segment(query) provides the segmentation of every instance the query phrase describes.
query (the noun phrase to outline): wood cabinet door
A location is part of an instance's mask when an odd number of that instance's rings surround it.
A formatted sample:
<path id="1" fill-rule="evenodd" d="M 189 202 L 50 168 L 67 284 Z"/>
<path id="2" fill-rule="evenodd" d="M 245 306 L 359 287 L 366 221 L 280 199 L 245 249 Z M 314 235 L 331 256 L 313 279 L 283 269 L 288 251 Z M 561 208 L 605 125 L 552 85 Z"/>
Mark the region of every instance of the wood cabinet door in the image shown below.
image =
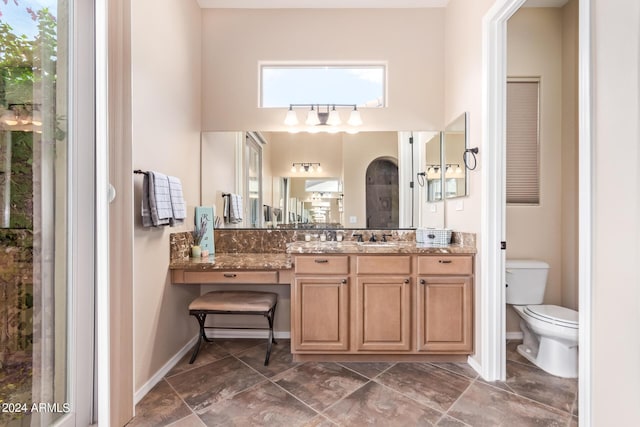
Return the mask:
<path id="1" fill-rule="evenodd" d="M 358 276 L 356 280 L 355 323 L 356 349 L 360 351 L 407 351 L 411 349 L 411 277 L 407 276 Z"/>
<path id="2" fill-rule="evenodd" d="M 296 277 L 292 291 L 292 347 L 294 351 L 348 351 L 349 341 L 348 329 L 349 325 L 348 313 L 349 305 L 349 285 L 347 277 L 328 277 Z"/>
<path id="3" fill-rule="evenodd" d="M 473 348 L 473 292 L 471 276 L 453 277 L 419 276 L 417 287 L 417 345 L 419 351 L 448 352 L 471 352 Z"/>

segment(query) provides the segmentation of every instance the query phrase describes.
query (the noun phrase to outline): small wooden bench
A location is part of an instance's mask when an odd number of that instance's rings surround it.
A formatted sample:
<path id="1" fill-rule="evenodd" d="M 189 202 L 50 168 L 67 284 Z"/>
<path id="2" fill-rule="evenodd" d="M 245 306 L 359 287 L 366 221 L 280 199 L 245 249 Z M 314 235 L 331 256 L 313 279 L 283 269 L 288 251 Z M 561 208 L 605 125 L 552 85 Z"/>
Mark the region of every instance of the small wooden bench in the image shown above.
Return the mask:
<path id="1" fill-rule="evenodd" d="M 277 294 L 270 292 L 246 291 L 228 291 L 212 291 L 198 297 L 189 304 L 189 314 L 195 316 L 200 326 L 199 338 L 191 357 L 190 364 L 194 362 L 198 354 L 202 341 L 212 342 L 213 340 L 207 337 L 205 333 L 205 329 L 258 329 L 269 330 L 267 350 L 264 366 L 268 365 L 271 352 L 272 344 L 276 344 L 273 331 L 273 325 L 277 301 Z M 204 326 L 207 314 L 228 314 L 261 315 L 266 317 L 268 321 L 268 328 L 250 327 L 226 327 Z"/>

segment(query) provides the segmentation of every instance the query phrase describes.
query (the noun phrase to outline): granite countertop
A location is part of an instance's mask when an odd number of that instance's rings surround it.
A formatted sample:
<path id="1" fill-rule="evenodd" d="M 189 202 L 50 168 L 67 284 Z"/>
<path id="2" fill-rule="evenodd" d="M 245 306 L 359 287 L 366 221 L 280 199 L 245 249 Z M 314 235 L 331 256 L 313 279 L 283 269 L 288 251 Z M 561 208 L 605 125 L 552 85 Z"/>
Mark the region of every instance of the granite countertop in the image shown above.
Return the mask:
<path id="1" fill-rule="evenodd" d="M 189 258 L 171 261 L 169 267 L 172 270 L 208 271 L 223 270 L 287 270 L 292 268 L 292 262 L 290 254 L 280 253 L 217 253 L 208 257 L 196 258 Z"/>
<path id="2" fill-rule="evenodd" d="M 329 242 L 314 241 L 312 242 L 296 242 L 287 244 L 287 253 L 292 254 L 364 254 L 372 253 L 379 254 L 473 254 L 477 252 L 476 246 L 468 246 L 457 244 L 452 244 L 445 246 L 435 246 L 435 245 L 404 241 L 382 242 L 359 242 L 349 241 L 337 242 L 333 241 Z"/>

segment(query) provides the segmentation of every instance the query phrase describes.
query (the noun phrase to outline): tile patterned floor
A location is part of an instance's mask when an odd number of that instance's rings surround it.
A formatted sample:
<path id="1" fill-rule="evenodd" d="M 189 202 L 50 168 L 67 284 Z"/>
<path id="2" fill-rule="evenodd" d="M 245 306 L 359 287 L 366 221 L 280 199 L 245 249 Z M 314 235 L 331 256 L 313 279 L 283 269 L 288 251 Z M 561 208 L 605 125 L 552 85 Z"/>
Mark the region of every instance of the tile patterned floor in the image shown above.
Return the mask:
<path id="1" fill-rule="evenodd" d="M 205 345 L 193 366 L 188 364 L 189 353 L 136 406 L 136 416 L 127 426 L 162 426 L 185 427 L 220 426 L 386 426 L 507 427 L 546 426 L 574 427 L 578 425 L 577 394 L 577 380 L 557 378 L 545 373 L 520 356 L 514 349 L 519 342 L 509 342 L 507 346 L 507 381 L 490 383 L 483 380 L 465 363 L 293 363 L 289 348 L 289 341 L 282 340 L 274 347 L 269 366 L 262 366 L 266 346 L 263 340 L 225 340 Z"/>

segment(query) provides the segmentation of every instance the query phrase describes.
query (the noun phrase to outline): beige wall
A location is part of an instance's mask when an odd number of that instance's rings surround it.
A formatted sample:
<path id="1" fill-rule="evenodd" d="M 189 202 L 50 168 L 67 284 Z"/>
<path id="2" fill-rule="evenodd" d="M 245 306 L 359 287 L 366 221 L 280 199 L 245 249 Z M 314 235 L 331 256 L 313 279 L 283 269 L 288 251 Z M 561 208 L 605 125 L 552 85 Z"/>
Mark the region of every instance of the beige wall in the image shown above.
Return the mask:
<path id="1" fill-rule="evenodd" d="M 575 145 L 576 141 L 562 141 L 563 124 L 569 121 L 563 119 L 562 78 L 563 14 L 561 8 L 522 8 L 509 19 L 507 27 L 507 77 L 540 77 L 540 128 L 539 142 L 540 164 L 540 205 L 506 205 L 506 237 L 508 244 L 506 257 L 513 259 L 523 258 L 543 260 L 550 265 L 544 303 L 561 305 L 563 258 L 563 189 L 563 145 Z M 519 317 L 508 307 L 507 332 L 519 331 Z"/>
<path id="2" fill-rule="evenodd" d="M 479 234 L 481 222 L 481 199 L 482 195 L 481 182 L 482 156 L 482 119 L 483 115 L 482 102 L 483 77 L 482 72 L 482 18 L 493 4 L 495 0 L 450 0 L 445 12 L 445 75 L 444 118 L 446 123 L 451 122 L 463 112 L 469 112 L 469 131 L 468 142 L 470 147 L 479 147 L 478 166 L 474 171 L 469 172 L 469 197 L 445 201 L 445 227 L 460 231 L 478 233 L 477 247 L 480 248 L 482 236 Z M 476 362 L 481 363 L 481 340 L 477 334 L 480 330 L 483 309 L 480 298 L 475 299 L 475 338 Z M 482 255 L 480 250 L 476 257 L 475 295 L 481 295 L 481 287 L 479 267 Z M 455 210 L 461 203 L 463 210 Z"/>
<path id="3" fill-rule="evenodd" d="M 188 211 L 185 225 L 173 228 L 142 229 L 140 217 L 140 204 L 142 176 L 136 176 L 134 183 L 134 359 L 134 389 L 138 390 L 197 333 L 196 322 L 188 316 L 187 305 L 199 292 L 199 287 L 175 286 L 171 284 L 168 268 L 169 262 L 169 233 L 192 229 L 193 207 L 199 203 L 200 187 L 199 152 L 200 148 L 201 54 L 200 10 L 195 0 L 177 2 L 169 0 L 139 0 L 132 2 L 131 17 L 131 112 L 134 167 L 145 170 L 155 170 L 181 178 Z"/>
<path id="4" fill-rule="evenodd" d="M 638 267 L 640 263 L 640 154 L 640 102 L 640 2 L 624 0 L 594 0 L 592 4 L 594 77 L 593 205 L 593 251 L 591 271 L 593 275 L 591 379 L 593 426 L 618 426 L 629 425 L 640 418 L 640 349 L 640 292 Z"/>
<path id="5" fill-rule="evenodd" d="M 578 198 L 579 194 L 578 179 L 578 54 L 578 8 L 579 0 L 571 0 L 562 10 L 562 142 L 562 251 L 561 300 L 563 306 L 578 310 L 578 289 L 579 291 L 578 270 Z"/>
<path id="6" fill-rule="evenodd" d="M 444 30 L 443 9 L 275 9 L 268 10 L 233 9 L 203 9 L 203 130 L 238 130 L 259 129 L 264 131 L 285 130 L 283 123 L 286 109 L 258 109 L 258 61 L 388 61 L 388 107 L 383 109 L 366 109 L 361 112 L 365 130 L 442 129 Z"/>

